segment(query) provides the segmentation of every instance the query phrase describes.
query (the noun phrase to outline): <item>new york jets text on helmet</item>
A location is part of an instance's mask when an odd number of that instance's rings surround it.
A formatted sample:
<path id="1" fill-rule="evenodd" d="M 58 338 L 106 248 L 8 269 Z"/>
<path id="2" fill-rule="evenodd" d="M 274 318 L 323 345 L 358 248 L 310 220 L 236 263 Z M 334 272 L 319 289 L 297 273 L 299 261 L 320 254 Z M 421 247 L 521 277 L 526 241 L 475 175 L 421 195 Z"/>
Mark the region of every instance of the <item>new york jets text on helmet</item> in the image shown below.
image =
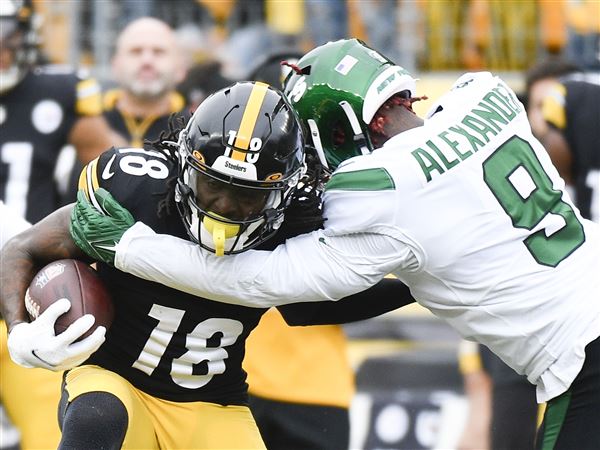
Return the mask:
<path id="1" fill-rule="evenodd" d="M 353 156 L 369 153 L 374 149 L 367 127 L 377 111 L 388 99 L 399 92 L 408 91 L 409 97 L 415 94 L 415 79 L 404 69 L 357 39 L 348 39 L 327 43 L 312 50 L 297 62 L 298 69 L 290 74 L 284 83 L 284 91 L 311 135 L 313 144 L 324 157 L 329 168 L 333 170 L 343 161 Z"/>

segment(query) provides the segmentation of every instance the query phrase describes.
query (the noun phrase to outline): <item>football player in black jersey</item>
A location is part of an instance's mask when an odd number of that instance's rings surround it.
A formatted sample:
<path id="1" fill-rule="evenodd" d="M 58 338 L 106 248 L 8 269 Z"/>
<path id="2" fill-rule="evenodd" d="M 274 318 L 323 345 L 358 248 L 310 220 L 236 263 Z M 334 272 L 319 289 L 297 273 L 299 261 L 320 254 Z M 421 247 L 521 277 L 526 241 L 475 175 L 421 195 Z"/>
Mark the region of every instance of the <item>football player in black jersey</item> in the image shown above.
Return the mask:
<path id="1" fill-rule="evenodd" d="M 31 222 L 36 222 L 60 206 L 62 201 L 54 175 L 60 152 L 66 144 L 73 144 L 80 160 L 86 163 L 114 144 L 125 144 L 124 140 L 111 131 L 101 114 L 100 88 L 95 80 L 81 78 L 71 71 L 52 67 L 37 67 L 37 36 L 33 23 L 33 9 L 30 1 L 2 0 L 0 4 L 0 199 L 13 211 Z M 56 402 L 60 395 L 60 375 L 41 370 L 24 370 L 10 361 L 5 342 L 6 337 L 4 324 L 0 324 L 0 396 L 10 418 L 20 430 L 22 448 L 48 448 L 57 446 L 60 435 L 51 404 Z"/>
<path id="2" fill-rule="evenodd" d="M 532 68 L 528 73 L 526 82 L 528 95 L 528 113 L 534 134 L 543 144 L 562 177 L 573 189 L 574 201 L 583 216 L 600 223 L 600 78 L 600 73 L 582 73 L 577 71 L 576 67 L 559 59 L 549 59 Z"/>
<path id="3" fill-rule="evenodd" d="M 83 79 L 70 70 L 57 67 L 34 67 L 36 51 L 31 7 L 12 0 L 2 1 L 0 13 L 1 26 L 0 93 L 0 199 L 31 222 L 36 222 L 61 205 L 53 176 L 59 153 L 66 144 L 72 144 L 75 148 L 79 159 L 85 164 L 114 144 L 124 143 L 111 130 L 101 115 L 102 109 L 99 84 L 93 79 Z"/>
<path id="4" fill-rule="evenodd" d="M 13 359 L 24 366 L 61 367 L 67 359 L 74 368 L 66 373 L 59 416 L 63 432 L 61 448 L 265 448 L 248 407 L 246 377 L 242 368 L 245 340 L 266 309 L 241 307 L 204 300 L 124 273 L 100 262 L 97 270 L 112 291 L 117 315 L 103 343 L 102 330 L 83 341 L 86 347 L 98 350 L 90 356 L 86 351 L 78 359 L 72 355 L 73 345 L 62 344 L 54 337 L 53 324 L 27 323 L 23 302 L 24 293 L 37 268 L 48 261 L 68 257 L 87 259 L 68 234 L 72 208 L 70 204 L 7 243 L 2 255 L 5 264 L 15 269 L 1 275 L 0 302 L 10 330 L 9 347 Z M 175 143 L 176 130 L 151 149 L 129 148 L 111 150 L 85 166 L 79 185 L 91 203 L 101 209 L 108 191 L 130 210 L 135 217 L 161 232 L 188 239 L 218 255 L 239 253 L 253 247 L 270 248 L 289 236 L 322 226 L 319 200 L 309 182 L 319 179 L 315 171 L 301 191 L 296 188 L 305 171 L 304 141 L 299 121 L 283 94 L 263 83 L 246 81 L 218 91 L 202 103 Z M 357 301 L 375 314 L 412 302 L 407 290 L 400 296 L 394 279 L 392 288 L 384 287 L 375 298 L 371 292 L 360 293 Z M 320 324 L 328 320 L 327 309 L 341 302 L 323 302 L 323 310 L 315 310 L 315 304 L 292 306 L 281 311 L 294 324 Z M 345 304 L 341 321 L 358 319 Z M 378 298 L 384 299 L 378 313 Z"/>

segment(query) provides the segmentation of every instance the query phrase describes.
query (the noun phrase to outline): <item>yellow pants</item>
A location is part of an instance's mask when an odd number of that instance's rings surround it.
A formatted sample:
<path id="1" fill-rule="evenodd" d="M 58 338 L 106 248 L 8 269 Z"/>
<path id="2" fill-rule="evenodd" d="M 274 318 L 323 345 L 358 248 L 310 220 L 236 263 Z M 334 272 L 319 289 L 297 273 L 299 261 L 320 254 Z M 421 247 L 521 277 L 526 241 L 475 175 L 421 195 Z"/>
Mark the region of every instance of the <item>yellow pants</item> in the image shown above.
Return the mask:
<path id="1" fill-rule="evenodd" d="M 117 374 L 96 366 L 88 365 L 73 369 L 67 374 L 65 387 L 70 402 L 83 393 L 95 391 L 110 392 L 124 403 L 129 417 L 128 428 L 123 445 L 123 449 L 160 449 L 266 449 L 249 408 L 242 406 L 222 406 L 217 404 L 202 402 L 173 402 L 156 398 L 141 391 Z"/>
<path id="2" fill-rule="evenodd" d="M 61 391 L 62 372 L 54 372 L 44 369 L 29 369 L 16 365 L 10 358 L 7 346 L 7 332 L 5 322 L 0 320 L 0 398 L 12 423 L 16 426 L 21 434 L 21 446 L 22 450 L 37 449 L 56 449 L 60 440 L 60 431 L 58 426 L 57 409 Z"/>

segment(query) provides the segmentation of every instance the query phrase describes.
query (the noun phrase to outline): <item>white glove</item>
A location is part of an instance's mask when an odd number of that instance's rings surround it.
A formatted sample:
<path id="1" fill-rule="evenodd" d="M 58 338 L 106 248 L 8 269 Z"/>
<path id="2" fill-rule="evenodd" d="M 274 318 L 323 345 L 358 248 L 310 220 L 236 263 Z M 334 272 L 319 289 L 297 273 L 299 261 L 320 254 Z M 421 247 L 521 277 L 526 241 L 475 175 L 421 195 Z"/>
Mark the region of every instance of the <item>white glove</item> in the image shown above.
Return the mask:
<path id="1" fill-rule="evenodd" d="M 58 317 L 70 309 L 71 303 L 68 299 L 64 298 L 58 300 L 49 307 L 35 320 L 29 323 L 20 323 L 14 326 L 8 336 L 8 347 L 11 358 L 16 363 L 26 368 L 40 367 L 55 371 L 60 371 L 72 368 L 79 365 L 83 362 L 100 347 L 105 340 L 106 327 L 100 326 L 89 336 L 78 342 L 74 342 L 93 326 L 95 319 L 92 315 L 86 314 L 75 321 L 62 333 L 55 335 L 54 325 Z"/>

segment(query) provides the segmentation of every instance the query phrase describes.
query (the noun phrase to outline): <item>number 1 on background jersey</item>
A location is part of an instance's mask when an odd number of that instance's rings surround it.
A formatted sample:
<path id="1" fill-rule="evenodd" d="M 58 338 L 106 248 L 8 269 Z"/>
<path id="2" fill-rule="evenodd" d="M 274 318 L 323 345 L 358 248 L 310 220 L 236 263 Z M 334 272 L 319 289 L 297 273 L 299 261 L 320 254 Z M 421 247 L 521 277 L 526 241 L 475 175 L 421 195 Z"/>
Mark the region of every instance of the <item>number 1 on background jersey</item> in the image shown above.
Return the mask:
<path id="1" fill-rule="evenodd" d="M 33 154 L 33 145 L 29 142 L 5 142 L 0 149 L 0 161 L 8 166 L 8 173 L 3 192 L 4 203 L 24 218 L 26 214 L 27 199 Z"/>

